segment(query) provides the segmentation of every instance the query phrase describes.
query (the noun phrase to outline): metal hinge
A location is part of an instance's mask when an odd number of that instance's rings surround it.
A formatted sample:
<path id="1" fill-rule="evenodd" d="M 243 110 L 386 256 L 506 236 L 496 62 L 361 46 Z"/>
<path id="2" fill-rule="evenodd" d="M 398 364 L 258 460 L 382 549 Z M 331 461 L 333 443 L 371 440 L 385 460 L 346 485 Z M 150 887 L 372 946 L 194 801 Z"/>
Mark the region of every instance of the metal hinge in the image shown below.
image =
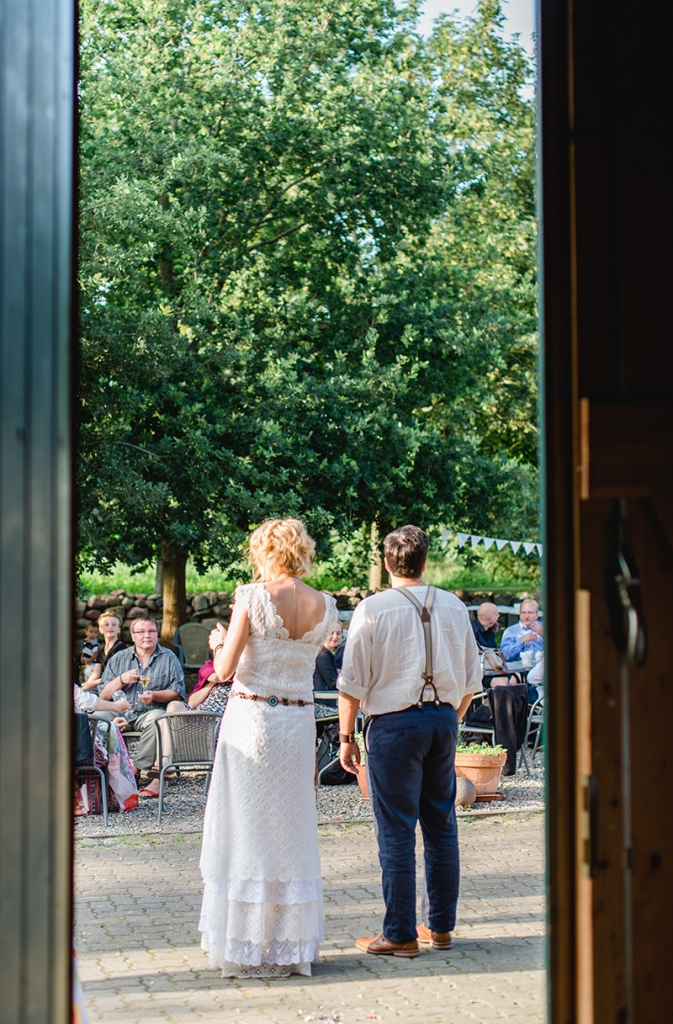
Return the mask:
<path id="1" fill-rule="evenodd" d="M 582 872 L 585 877 L 595 878 L 598 873 L 597 850 L 597 778 L 594 774 L 583 773 L 581 777 L 581 832 L 582 854 Z"/>

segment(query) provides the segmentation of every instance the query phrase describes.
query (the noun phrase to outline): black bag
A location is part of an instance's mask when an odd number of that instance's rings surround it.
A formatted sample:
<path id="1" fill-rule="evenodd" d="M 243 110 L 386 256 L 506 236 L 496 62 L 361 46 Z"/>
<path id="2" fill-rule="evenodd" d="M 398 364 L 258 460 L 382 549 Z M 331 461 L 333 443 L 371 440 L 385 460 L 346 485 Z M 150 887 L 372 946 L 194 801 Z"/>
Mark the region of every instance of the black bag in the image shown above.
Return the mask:
<path id="1" fill-rule="evenodd" d="M 93 764 L 94 754 L 93 744 L 91 736 L 90 719 L 88 715 L 80 712 L 75 712 L 74 716 L 73 731 L 73 754 L 75 765 Z"/>
<path id="2" fill-rule="evenodd" d="M 335 757 L 329 765 L 325 768 L 320 777 L 320 783 L 323 785 L 335 786 L 340 785 L 347 785 L 357 783 L 357 778 L 355 774 L 348 772 L 342 767 L 338 757 Z"/>

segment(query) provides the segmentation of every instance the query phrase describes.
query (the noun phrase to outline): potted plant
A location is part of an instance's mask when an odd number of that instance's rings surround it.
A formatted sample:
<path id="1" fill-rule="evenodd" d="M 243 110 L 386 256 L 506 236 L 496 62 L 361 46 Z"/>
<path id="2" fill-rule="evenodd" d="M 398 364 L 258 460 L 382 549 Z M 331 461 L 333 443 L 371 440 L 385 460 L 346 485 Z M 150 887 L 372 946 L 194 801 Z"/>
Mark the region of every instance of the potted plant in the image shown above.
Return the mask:
<path id="1" fill-rule="evenodd" d="M 456 768 L 456 775 L 468 778 L 473 782 L 477 791 L 477 801 L 482 801 L 502 799 L 503 794 L 496 792 L 500 781 L 502 769 L 506 761 L 507 753 L 506 749 L 501 746 L 480 745 L 475 743 L 465 744 L 459 743 L 456 748 L 455 764 Z"/>

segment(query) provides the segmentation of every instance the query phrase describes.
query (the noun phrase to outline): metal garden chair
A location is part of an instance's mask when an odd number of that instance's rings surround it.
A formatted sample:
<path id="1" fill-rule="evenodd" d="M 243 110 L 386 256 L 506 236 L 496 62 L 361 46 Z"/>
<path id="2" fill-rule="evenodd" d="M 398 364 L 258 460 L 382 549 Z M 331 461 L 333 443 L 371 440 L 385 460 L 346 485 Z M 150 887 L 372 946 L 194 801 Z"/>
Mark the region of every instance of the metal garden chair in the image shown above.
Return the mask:
<path id="1" fill-rule="evenodd" d="M 519 768 L 522 762 L 526 769 L 527 775 L 530 776 L 530 769 L 527 756 L 528 742 L 534 726 L 537 726 L 531 757 L 533 764 L 541 741 L 544 724 L 545 713 L 544 710 L 544 698 L 538 698 L 531 706 L 529 712 L 527 721 L 525 737 L 520 752 Z"/>
<path id="2" fill-rule="evenodd" d="M 106 721 L 93 718 L 89 719 L 89 725 L 93 750 L 93 764 L 80 764 L 76 765 L 74 771 L 76 776 L 93 776 L 98 778 L 101 792 L 101 801 L 105 827 L 108 827 L 108 787 L 107 762 L 103 768 L 99 768 L 95 763 L 95 736 L 98 727 L 107 732 L 109 738 L 110 723 Z"/>
<path id="3" fill-rule="evenodd" d="M 462 721 L 459 725 L 459 742 L 472 742 L 472 737 L 489 737 L 492 746 L 496 746 L 495 733 L 495 726 L 493 722 L 489 724 L 475 724 L 469 725 Z M 475 706 L 478 702 L 482 704 L 488 703 L 488 692 L 484 690 L 473 695 L 473 699 L 468 716 L 475 710 Z"/>

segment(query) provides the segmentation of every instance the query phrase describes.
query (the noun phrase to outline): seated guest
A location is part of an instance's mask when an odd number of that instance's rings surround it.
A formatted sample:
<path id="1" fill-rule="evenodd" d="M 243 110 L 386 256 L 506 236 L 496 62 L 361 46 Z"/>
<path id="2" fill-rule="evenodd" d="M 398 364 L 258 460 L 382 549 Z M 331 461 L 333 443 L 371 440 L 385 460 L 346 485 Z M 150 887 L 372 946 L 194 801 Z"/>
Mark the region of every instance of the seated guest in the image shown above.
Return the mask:
<path id="1" fill-rule="evenodd" d="M 80 657 L 80 662 L 84 667 L 84 680 L 89 679 L 93 671 L 93 664 L 97 657 L 99 646 L 99 636 L 98 627 L 95 622 L 90 622 L 86 628 L 84 641 Z"/>
<path id="2" fill-rule="evenodd" d="M 504 631 L 501 641 L 501 650 L 507 662 L 519 660 L 523 652 L 530 652 L 533 656 L 538 651 L 543 651 L 543 626 L 538 620 L 538 603 L 532 599 L 525 599 L 520 606 L 520 621 Z"/>
<path id="3" fill-rule="evenodd" d="M 122 624 L 118 614 L 111 608 L 102 613 L 98 620 L 97 625 L 98 631 L 103 635 L 103 643 L 99 645 L 95 661 L 92 665 L 92 671 L 89 677 L 85 682 L 83 688 L 87 690 L 98 689 L 101 676 L 109 659 L 121 650 L 125 650 L 127 646 L 120 638 Z"/>
<path id="4" fill-rule="evenodd" d="M 120 731 L 127 723 L 123 717 L 112 717 L 124 713 L 130 709 L 129 701 L 124 698 L 113 701 L 102 700 L 96 693 L 85 691 L 75 684 L 74 689 L 74 703 L 77 711 L 89 713 L 93 718 L 109 720 L 109 731 L 97 728 L 95 736 L 94 763 L 100 767 L 107 766 L 108 804 L 110 810 L 128 811 L 137 806 L 138 798 L 137 786 L 128 752 Z M 90 805 L 88 801 L 89 787 L 95 785 L 95 780 L 90 778 L 76 788 L 75 805 L 75 815 L 79 816 L 88 813 Z M 85 718 L 81 713 L 76 719 Z"/>
<path id="5" fill-rule="evenodd" d="M 224 683 L 215 673 L 213 660 L 209 658 L 199 670 L 197 683 L 186 702 L 180 701 L 171 702 L 167 707 L 167 713 L 197 710 L 204 712 L 223 713 L 226 707 L 234 675 Z M 216 644 L 222 642 L 222 633 L 213 631 L 210 640 Z"/>
<path id="6" fill-rule="evenodd" d="M 471 621 L 472 629 L 477 643 L 480 647 L 492 649 L 496 648 L 496 628 L 500 614 L 496 605 L 490 602 L 483 602 L 479 607 L 477 613 L 477 618 Z"/>
<path id="7" fill-rule="evenodd" d="M 209 658 L 199 670 L 197 683 L 187 701 L 173 701 L 167 704 L 166 715 L 191 711 L 224 714 L 234 677 L 225 682 L 221 681 L 215 672 L 213 661 Z M 161 720 L 163 764 L 169 763 L 172 755 L 172 745 L 169 731 Z M 159 794 L 158 768 L 155 764 L 149 773 L 151 780 L 144 789 Z M 211 634 L 211 643 L 216 644 L 222 642 L 222 633 L 214 630 Z M 167 774 L 174 774 L 170 770 Z"/>
<path id="8" fill-rule="evenodd" d="M 184 710 L 195 710 L 206 712 L 223 713 L 226 707 L 233 677 L 225 682 L 221 681 L 215 672 L 213 662 L 210 658 L 200 669 L 197 683 L 189 697 L 186 705 L 181 702 L 175 702 L 168 706 L 167 711 Z M 218 637 L 222 636 L 218 632 Z"/>
<path id="9" fill-rule="evenodd" d="M 178 659 L 174 653 L 158 644 L 158 627 L 156 621 L 149 616 L 135 619 L 130 630 L 135 645 L 120 651 L 109 659 L 102 675 L 99 691 L 102 699 L 109 699 L 121 689 L 131 702 L 131 708 L 126 717 L 141 734 L 135 754 L 134 765 L 135 774 L 139 776 L 142 770 L 151 768 L 156 763 L 156 736 L 154 723 L 166 713 L 166 707 L 170 702 L 184 699 L 186 694 L 183 672 Z M 159 794 L 151 786 L 140 790 L 140 797 L 154 797 Z"/>
<path id="10" fill-rule="evenodd" d="M 338 673 L 340 667 L 337 663 L 336 653 L 342 642 L 343 629 L 340 622 L 326 640 L 317 655 L 313 678 L 313 691 L 330 690 L 336 690 Z M 339 652 L 343 661 L 343 645 Z"/>
<path id="11" fill-rule="evenodd" d="M 99 698 L 97 694 L 93 693 L 87 692 L 77 685 L 74 685 L 74 703 L 77 710 L 85 713 L 106 711 L 104 712 L 111 712 L 117 715 L 123 715 L 131 706 L 127 699 L 119 699 L 115 701 L 109 701 Z M 115 719 L 115 725 L 123 719 Z"/>
<path id="12" fill-rule="evenodd" d="M 529 701 L 532 703 L 539 698 L 544 698 L 544 657 L 538 661 L 534 667 L 528 674 L 527 681 L 529 692 Z"/>

